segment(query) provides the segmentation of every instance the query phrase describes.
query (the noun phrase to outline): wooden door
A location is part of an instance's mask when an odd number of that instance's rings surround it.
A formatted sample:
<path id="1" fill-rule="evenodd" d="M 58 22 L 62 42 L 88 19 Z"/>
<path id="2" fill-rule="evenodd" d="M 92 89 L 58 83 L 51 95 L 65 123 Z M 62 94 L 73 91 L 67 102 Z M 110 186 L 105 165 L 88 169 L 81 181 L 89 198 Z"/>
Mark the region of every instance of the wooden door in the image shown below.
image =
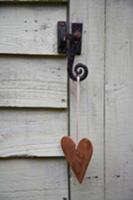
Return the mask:
<path id="1" fill-rule="evenodd" d="M 96 200 L 126 200 L 133 200 L 133 126 L 133 46 L 133 0 L 77 0 L 70 0 L 70 21 L 78 21 L 84 23 L 84 29 L 82 55 L 77 58 L 77 61 L 84 62 L 89 68 L 89 75 L 87 79 L 81 83 L 81 119 L 80 135 L 79 139 L 83 137 L 89 137 L 92 141 L 94 148 L 94 152 L 93 157 L 82 185 L 79 185 L 73 175 L 70 180 L 71 186 L 71 200 L 89 200 L 87 199 Z M 74 120 L 75 114 L 75 86 L 71 81 L 70 86 L 70 123 L 71 135 L 75 137 L 75 124 Z"/>
<path id="2" fill-rule="evenodd" d="M 80 199 L 89 200 L 87 199 L 95 200 L 104 200 L 104 22 L 104 1 L 95 0 L 84 0 L 86 1 L 78 0 L 78 4 L 75 0 L 70 0 L 70 21 L 75 21 L 83 23 L 83 32 L 82 55 L 76 57 L 76 62 L 81 62 L 87 65 L 89 70 L 88 77 L 81 84 L 81 92 L 80 119 L 80 134 L 78 138 L 79 140 L 84 137 L 88 138 L 92 141 L 94 148 L 94 152 L 88 169 L 82 185 L 78 184 L 74 176 L 71 177 L 71 200 L 82 200 Z M 71 80 L 70 85 L 70 125 L 71 135 L 75 138 L 76 129 L 74 120 L 76 112 L 76 103 L 75 105 L 76 97 L 75 92 L 76 86 Z"/>
<path id="3" fill-rule="evenodd" d="M 133 47 L 133 0 L 68 0 L 23 0 L 0 0 L 0 200 L 68 200 L 89 200 L 87 199 L 96 200 L 133 200 L 133 139 L 132 128 L 133 110 L 132 106 L 133 98 L 133 71 L 132 67 Z M 88 78 L 81 83 L 80 130 L 79 140 L 84 137 L 88 137 L 92 141 L 94 148 L 94 153 L 90 164 L 82 184 L 78 183 L 72 171 L 68 169 L 60 145 L 60 140 L 62 136 L 69 135 L 75 139 L 76 128 L 75 124 L 76 106 L 76 84 L 72 81 L 67 81 L 67 60 L 65 56 L 57 54 L 57 38 L 56 25 L 59 20 L 71 22 L 83 22 L 83 33 L 82 54 L 76 57 L 75 63 L 80 62 L 86 64 L 89 69 L 89 73 Z"/>

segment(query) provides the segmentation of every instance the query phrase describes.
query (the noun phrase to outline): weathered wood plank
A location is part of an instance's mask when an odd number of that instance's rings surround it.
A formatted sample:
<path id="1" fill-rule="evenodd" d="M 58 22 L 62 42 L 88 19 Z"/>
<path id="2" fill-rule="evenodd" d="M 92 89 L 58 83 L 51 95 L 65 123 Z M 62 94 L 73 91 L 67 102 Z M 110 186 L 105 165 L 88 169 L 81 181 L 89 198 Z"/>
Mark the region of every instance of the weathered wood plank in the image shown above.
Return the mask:
<path id="1" fill-rule="evenodd" d="M 80 132 L 79 139 L 85 137 L 89 138 L 92 142 L 94 146 L 94 153 L 90 165 L 86 174 L 85 179 L 81 186 L 72 175 L 71 179 L 71 200 L 82 200 L 80 199 L 89 200 L 87 199 L 95 200 L 104 200 L 104 167 L 103 163 L 104 157 L 103 153 L 104 151 L 103 138 L 104 131 L 103 118 L 104 86 L 104 0 L 98 1 L 100 0 L 79 0 L 77 4 L 77 0 L 70 0 L 70 21 L 83 22 L 83 38 L 82 55 L 77 59 L 75 63 L 79 61 L 86 64 L 89 68 L 90 72 L 88 78 L 81 83 L 81 90 L 80 127 Z M 76 126 L 75 122 L 76 114 L 76 84 L 71 81 L 70 90 L 70 117 L 71 135 L 74 139 L 76 135 Z"/>
<path id="2" fill-rule="evenodd" d="M 133 200 L 133 0 L 118 0 L 120 1 L 112 0 L 107 0 L 107 20 L 106 28 L 107 36 L 106 47 L 107 51 L 106 56 L 106 200 L 110 200 L 114 199 L 121 200 Z"/>
<path id="3" fill-rule="evenodd" d="M 32 5 L 22 4 L 21 6 L 18 4 L 11 4 L 3 5 L 3 3 L 0 7 L 0 53 L 11 53 L 15 54 L 19 53 L 30 54 L 40 54 L 51 55 L 57 54 L 57 21 L 62 20 L 66 20 L 66 6 L 64 5 L 46 5 L 30 4 Z"/>
<path id="4" fill-rule="evenodd" d="M 7 159 L 5 160 L 0 160 L 0 199 L 3 200 L 58 200 L 62 200 L 63 198 L 67 198 L 68 191 L 67 190 L 67 167 L 66 162 L 62 159 Z"/>
<path id="5" fill-rule="evenodd" d="M 67 135 L 67 112 L 55 110 L 56 111 L 49 110 L 45 111 L 40 109 L 39 110 L 23 109 L 2 109 L 0 112 L 0 157 L 23 156 L 25 157 L 30 156 L 44 157 L 55 156 L 63 156 L 63 154 L 60 145 L 60 140 L 63 135 Z"/>
<path id="6" fill-rule="evenodd" d="M 31 3 L 38 2 L 51 3 L 64 3 L 69 1 L 67 0 L 0 0 L 0 2 L 15 2 L 13 3 L 20 2 L 33 2 Z"/>
<path id="7" fill-rule="evenodd" d="M 23 107 L 45 107 L 66 108 L 67 106 L 67 82 L 66 63 L 65 59 L 48 58 L 38 57 L 29 57 L 1 56 L 0 59 L 0 106 L 4 106 L 4 107 L 8 106 Z"/>

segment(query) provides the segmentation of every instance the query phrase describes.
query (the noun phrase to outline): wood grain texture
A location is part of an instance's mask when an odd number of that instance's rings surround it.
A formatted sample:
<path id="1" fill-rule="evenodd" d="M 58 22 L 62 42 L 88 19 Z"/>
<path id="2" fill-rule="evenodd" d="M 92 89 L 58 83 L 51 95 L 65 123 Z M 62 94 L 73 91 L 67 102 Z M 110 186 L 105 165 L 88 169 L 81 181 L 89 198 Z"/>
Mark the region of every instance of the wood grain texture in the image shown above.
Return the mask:
<path id="1" fill-rule="evenodd" d="M 0 199 L 3 200 L 53 200 L 58 199 L 63 200 L 63 198 L 67 198 L 68 191 L 67 184 L 67 167 L 66 162 L 62 159 L 8 159 L 4 160 L 0 160 Z"/>
<path id="2" fill-rule="evenodd" d="M 36 109 L 38 110 L 24 109 L 2 109 L 0 112 L 0 157 L 16 157 L 14 156 L 23 157 L 34 156 L 39 157 L 43 157 L 64 156 L 60 144 L 60 140 L 63 135 L 67 134 L 67 112 L 55 110 L 55 111 Z"/>
<path id="3" fill-rule="evenodd" d="M 112 0 L 107 0 L 107 10 L 106 31 L 107 35 L 106 48 L 107 51 L 106 56 L 106 200 L 110 200 L 114 199 L 121 200 L 133 200 L 133 0 L 118 0 L 120 1 Z"/>
<path id="4" fill-rule="evenodd" d="M 66 63 L 65 59 L 48 58 L 38 57 L 25 57 L 5 56 L 1 56 L 0 59 L 0 106 L 9 107 L 9 106 L 14 107 L 34 107 L 67 108 L 67 82 Z"/>
<path id="5" fill-rule="evenodd" d="M 34 54 L 53 55 L 57 54 L 57 21 L 62 20 L 66 20 L 66 6 L 64 5 L 48 5 L 30 4 L 32 5 L 25 4 L 21 4 L 21 6 L 18 4 L 5 4 L 7 5 L 1 4 L 0 7 L 0 53 L 10 53 L 15 54 L 19 53 L 24 54 Z"/>
<path id="6" fill-rule="evenodd" d="M 76 63 L 79 61 L 87 65 L 89 69 L 89 74 L 88 78 L 81 83 L 81 89 L 80 126 L 80 131 L 79 140 L 85 137 L 89 138 L 92 142 L 94 149 L 94 151 L 91 162 L 84 180 L 81 186 L 74 177 L 74 175 L 71 175 L 71 200 L 82 200 L 80 199 L 89 200 L 87 199 L 95 200 L 104 200 L 104 171 L 103 158 L 104 146 L 103 138 L 104 131 L 103 118 L 104 86 L 104 0 L 98 1 L 100 0 L 78 0 L 78 4 L 76 0 L 70 0 L 70 21 L 83 22 L 83 36 L 82 55 L 77 58 L 75 62 Z M 70 88 L 70 117 L 71 135 L 75 141 L 76 135 L 76 126 L 75 122 L 76 110 L 76 84 L 71 81 Z"/>
<path id="7" fill-rule="evenodd" d="M 67 0 L 0 0 L 0 2 L 15 2 L 13 3 L 20 2 L 18 3 L 25 2 L 32 2 L 30 3 L 38 2 L 51 3 L 65 3 L 69 1 Z"/>

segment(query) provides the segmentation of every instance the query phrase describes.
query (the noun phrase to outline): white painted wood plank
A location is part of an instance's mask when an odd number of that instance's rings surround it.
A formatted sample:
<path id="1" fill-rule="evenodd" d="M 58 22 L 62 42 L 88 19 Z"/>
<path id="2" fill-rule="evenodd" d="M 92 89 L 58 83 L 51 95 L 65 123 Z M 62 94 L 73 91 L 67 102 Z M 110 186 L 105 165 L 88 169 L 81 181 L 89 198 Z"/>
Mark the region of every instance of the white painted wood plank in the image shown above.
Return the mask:
<path id="1" fill-rule="evenodd" d="M 60 144 L 60 140 L 63 135 L 67 134 L 67 112 L 55 110 L 56 111 L 45 110 L 37 109 L 39 110 L 23 109 L 2 109 L 0 112 L 0 157 L 22 156 L 26 157 L 31 156 L 44 157 L 63 156 Z"/>
<path id="2" fill-rule="evenodd" d="M 106 60 L 106 200 L 110 200 L 114 199 L 121 200 L 133 200 L 133 0 L 118 0 L 120 1 L 112 0 L 107 0 L 107 23 L 106 27 L 107 37 L 107 43 L 106 47 L 107 51 Z"/>
<path id="3" fill-rule="evenodd" d="M 64 59 L 36 57 L 25 57 L 5 56 L 1 56 L 0 59 L 0 106 L 25 107 L 44 107 L 67 108 L 67 85 L 66 60 Z"/>
<path id="4" fill-rule="evenodd" d="M 0 160 L 0 199 L 3 200 L 57 200 L 61 200 L 65 197 L 67 198 L 68 191 L 67 190 L 67 167 L 66 162 L 62 159 L 7 159 L 5 160 Z"/>
<path id="5" fill-rule="evenodd" d="M 89 68 L 89 74 L 88 78 L 81 83 L 81 90 L 80 127 L 80 132 L 79 139 L 85 137 L 89 138 L 92 142 L 94 146 L 94 153 L 83 183 L 80 185 L 72 175 L 71 179 L 71 192 L 72 200 L 82 200 L 80 199 L 89 200 L 87 199 L 96 200 L 104 200 L 104 175 L 103 154 L 104 150 L 103 139 L 104 130 L 103 123 L 103 115 L 104 77 L 104 0 L 98 1 L 100 0 L 79 0 L 77 4 L 77 0 L 70 0 L 70 21 L 79 22 L 83 22 L 83 39 L 82 54 L 75 63 L 79 62 L 86 64 Z M 71 81 L 70 90 L 70 115 L 71 135 L 74 139 L 76 135 L 76 125 L 75 121 L 76 115 L 76 84 Z"/>
<path id="6" fill-rule="evenodd" d="M 26 4 L 22 4 L 21 6 L 18 4 L 13 4 L 5 5 L 1 4 L 0 7 L 0 53 L 10 53 L 39 54 L 52 55 L 57 54 L 57 21 L 62 20 L 66 20 L 66 6 L 64 5 L 45 5 L 32 4 L 30 5 Z"/>
<path id="7" fill-rule="evenodd" d="M 36 2 L 40 2 L 51 3 L 64 3 L 68 1 L 69 0 L 0 0 L 0 2 L 15 2 L 13 3 L 22 2 L 34 2 L 32 3 Z"/>

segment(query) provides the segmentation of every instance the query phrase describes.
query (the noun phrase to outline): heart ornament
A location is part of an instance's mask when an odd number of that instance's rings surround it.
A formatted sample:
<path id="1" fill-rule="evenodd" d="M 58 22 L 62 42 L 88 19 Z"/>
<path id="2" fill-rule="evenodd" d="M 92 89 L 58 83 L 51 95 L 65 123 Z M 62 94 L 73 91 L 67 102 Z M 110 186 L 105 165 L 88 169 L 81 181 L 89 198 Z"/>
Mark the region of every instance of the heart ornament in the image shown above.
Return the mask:
<path id="1" fill-rule="evenodd" d="M 92 156 L 93 151 L 93 147 L 91 141 L 89 139 L 85 138 L 81 139 L 77 147 L 76 146 L 75 142 L 68 136 L 64 136 L 61 140 L 61 146 L 67 160 L 75 175 L 79 182 L 80 183 L 82 183 L 86 171 Z"/>

